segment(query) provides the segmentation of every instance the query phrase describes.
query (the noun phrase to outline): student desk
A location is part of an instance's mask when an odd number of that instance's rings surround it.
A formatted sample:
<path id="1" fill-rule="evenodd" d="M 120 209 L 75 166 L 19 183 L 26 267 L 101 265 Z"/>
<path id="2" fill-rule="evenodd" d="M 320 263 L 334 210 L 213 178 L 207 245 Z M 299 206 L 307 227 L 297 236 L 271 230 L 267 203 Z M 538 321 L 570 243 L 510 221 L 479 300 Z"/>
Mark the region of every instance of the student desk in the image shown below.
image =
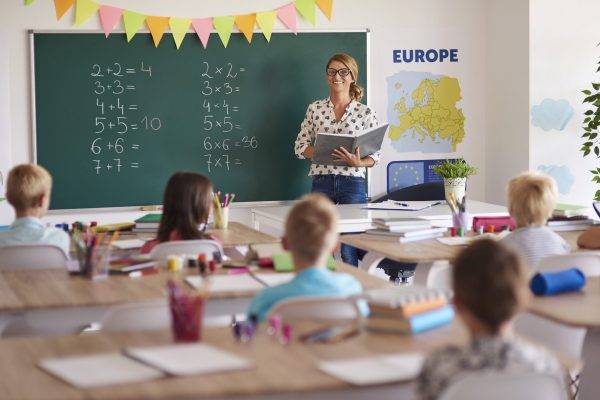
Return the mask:
<path id="1" fill-rule="evenodd" d="M 243 396 L 247 398 L 256 399 L 271 395 L 279 399 L 331 399 L 386 398 L 403 399 L 412 397 L 413 383 L 409 382 L 365 387 L 355 387 L 322 373 L 316 366 L 319 361 L 378 355 L 393 352 L 428 352 L 443 345 L 464 343 L 467 339 L 465 331 L 457 321 L 448 326 L 415 336 L 394 334 L 379 334 L 365 332 L 339 343 L 330 345 L 293 343 L 287 346 L 280 345 L 262 331 L 249 343 L 241 343 L 234 341 L 230 328 L 205 328 L 202 333 L 203 341 L 251 360 L 255 361 L 255 368 L 243 371 L 167 378 L 141 383 L 110 386 L 84 390 L 74 388 L 37 367 L 37 363 L 43 358 L 119 351 L 126 346 L 151 346 L 171 343 L 171 335 L 169 331 L 128 332 L 119 334 L 97 333 L 82 335 L 8 339 L 0 341 L 0 370 L 4 372 L 0 384 L 0 392 L 8 398 L 31 399 L 150 399 L 168 398 L 189 399 Z M 304 325 L 295 325 L 294 336 L 303 331 Z M 569 360 L 564 363 L 570 367 L 578 364 Z"/>
<path id="2" fill-rule="evenodd" d="M 336 205 L 339 213 L 338 229 L 339 233 L 351 233 L 362 232 L 373 227 L 372 222 L 373 218 L 396 218 L 400 217 L 423 218 L 431 220 L 435 226 L 451 226 L 451 213 L 449 207 L 444 203 L 418 211 L 382 210 L 371 210 L 363 209 L 367 204 L 356 204 Z M 286 217 L 294 204 L 286 204 L 280 206 L 253 208 L 252 213 L 254 228 L 260 231 L 279 235 L 283 232 Z M 508 214 L 506 207 L 467 199 L 467 209 L 471 215 L 486 216 L 503 216 Z"/>

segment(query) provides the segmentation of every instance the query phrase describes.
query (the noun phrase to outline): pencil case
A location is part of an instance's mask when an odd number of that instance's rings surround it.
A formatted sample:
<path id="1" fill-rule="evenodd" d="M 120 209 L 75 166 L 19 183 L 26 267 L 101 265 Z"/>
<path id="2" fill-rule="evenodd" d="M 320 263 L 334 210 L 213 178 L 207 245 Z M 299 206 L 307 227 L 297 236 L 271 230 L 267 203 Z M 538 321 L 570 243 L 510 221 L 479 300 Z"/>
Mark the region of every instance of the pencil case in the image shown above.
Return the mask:
<path id="1" fill-rule="evenodd" d="M 539 296 L 547 296 L 567 292 L 580 290 L 586 284 L 586 278 L 582 271 L 576 268 L 570 268 L 568 269 L 559 271 L 538 273 L 533 276 L 530 283 L 530 287 L 533 293 Z"/>
<path id="2" fill-rule="evenodd" d="M 473 231 L 477 231 L 481 225 L 484 229 L 491 225 L 495 227 L 494 231 L 499 231 L 508 226 L 512 230 L 516 229 L 516 224 L 513 218 L 509 216 L 497 217 L 473 216 Z"/>

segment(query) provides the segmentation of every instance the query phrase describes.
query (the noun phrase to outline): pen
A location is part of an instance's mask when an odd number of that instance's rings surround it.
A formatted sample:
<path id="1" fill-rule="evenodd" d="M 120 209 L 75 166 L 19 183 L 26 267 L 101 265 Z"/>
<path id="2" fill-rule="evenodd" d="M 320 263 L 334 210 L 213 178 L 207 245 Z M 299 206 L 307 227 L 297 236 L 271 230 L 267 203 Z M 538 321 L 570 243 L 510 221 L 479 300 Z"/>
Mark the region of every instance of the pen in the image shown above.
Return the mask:
<path id="1" fill-rule="evenodd" d="M 404 207 L 408 207 L 409 205 L 409 204 L 401 202 L 395 201 L 397 202 L 393 202 L 396 204 Z"/>

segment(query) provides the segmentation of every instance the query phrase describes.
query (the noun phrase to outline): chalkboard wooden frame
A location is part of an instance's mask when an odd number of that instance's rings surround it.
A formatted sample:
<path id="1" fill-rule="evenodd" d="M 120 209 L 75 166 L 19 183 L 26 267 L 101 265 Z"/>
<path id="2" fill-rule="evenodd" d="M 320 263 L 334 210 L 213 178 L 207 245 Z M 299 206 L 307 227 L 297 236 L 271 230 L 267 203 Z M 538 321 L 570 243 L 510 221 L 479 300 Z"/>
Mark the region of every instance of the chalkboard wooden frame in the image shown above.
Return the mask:
<path id="1" fill-rule="evenodd" d="M 35 73 L 35 49 L 34 34 L 104 34 L 104 31 L 99 29 L 64 29 L 50 30 L 46 29 L 36 30 L 28 30 L 30 53 L 30 111 L 31 133 L 30 137 L 31 143 L 30 151 L 33 162 L 37 164 L 37 132 L 36 109 L 36 94 L 35 90 L 36 86 Z M 299 29 L 297 33 L 365 33 L 366 37 L 366 55 L 367 75 L 365 75 L 366 99 L 366 104 L 370 105 L 371 90 L 370 86 L 371 62 L 371 31 L 368 27 L 363 29 Z M 50 209 L 47 213 L 58 215 L 84 211 L 87 213 L 91 212 L 132 211 L 143 211 L 147 209 L 162 209 L 162 205 L 151 204 L 142 206 L 96 207 L 90 208 Z M 278 200 L 274 201 L 254 201 L 238 202 L 231 205 L 237 208 L 250 208 L 258 206 L 269 206 L 289 204 L 290 200 Z M 367 195 L 369 199 L 372 192 L 371 187 L 371 168 L 367 168 Z M 273 29 L 272 34 L 289 34 L 290 30 L 280 29 Z M 125 30 L 115 30 L 111 33 L 118 34 L 125 34 Z M 150 33 L 149 29 L 139 29 L 138 33 Z M 254 33 L 261 33 L 263 32 L 255 28 Z M 192 29 L 186 33 L 194 33 Z M 211 34 L 217 33 L 214 29 Z"/>

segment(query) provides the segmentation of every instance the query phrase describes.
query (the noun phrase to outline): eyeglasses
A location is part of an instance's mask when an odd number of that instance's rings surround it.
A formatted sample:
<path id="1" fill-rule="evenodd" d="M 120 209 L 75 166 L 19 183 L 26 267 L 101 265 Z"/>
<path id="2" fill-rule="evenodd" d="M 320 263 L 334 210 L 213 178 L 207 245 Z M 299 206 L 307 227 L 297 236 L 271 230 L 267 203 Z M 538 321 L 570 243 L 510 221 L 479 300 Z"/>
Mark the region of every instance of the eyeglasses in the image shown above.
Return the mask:
<path id="1" fill-rule="evenodd" d="M 341 77 L 345 77 L 349 75 L 350 74 L 350 70 L 347 68 L 338 69 L 332 68 L 327 68 L 326 71 L 327 75 L 333 77 L 337 74 L 339 74 Z"/>

